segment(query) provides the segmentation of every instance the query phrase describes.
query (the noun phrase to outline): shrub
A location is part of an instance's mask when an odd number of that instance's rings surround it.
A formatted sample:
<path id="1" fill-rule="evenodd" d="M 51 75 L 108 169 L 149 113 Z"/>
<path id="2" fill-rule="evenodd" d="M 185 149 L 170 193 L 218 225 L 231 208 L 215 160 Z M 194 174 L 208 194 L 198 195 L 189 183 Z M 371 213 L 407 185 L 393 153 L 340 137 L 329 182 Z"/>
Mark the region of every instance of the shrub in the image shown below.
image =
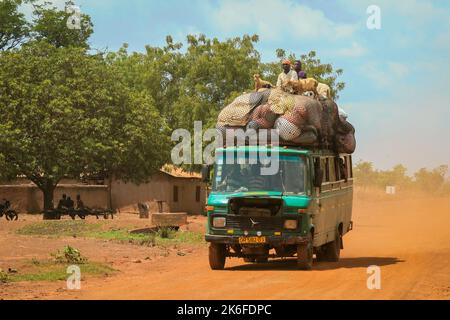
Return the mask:
<path id="1" fill-rule="evenodd" d="M 53 255 L 55 259 L 56 262 L 60 263 L 79 264 L 83 264 L 87 262 L 87 258 L 82 256 L 79 250 L 70 246 L 65 246 L 63 251 L 61 253 L 59 250 L 54 254 Z"/>

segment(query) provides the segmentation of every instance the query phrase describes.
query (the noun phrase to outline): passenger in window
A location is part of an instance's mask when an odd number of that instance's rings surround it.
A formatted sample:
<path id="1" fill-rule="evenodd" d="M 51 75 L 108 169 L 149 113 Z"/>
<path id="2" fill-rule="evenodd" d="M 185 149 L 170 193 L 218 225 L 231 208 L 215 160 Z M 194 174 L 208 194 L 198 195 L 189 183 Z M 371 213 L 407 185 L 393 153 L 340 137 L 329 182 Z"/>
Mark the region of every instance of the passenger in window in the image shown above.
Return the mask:
<path id="1" fill-rule="evenodd" d="M 343 158 L 339 158 L 339 163 L 340 175 L 341 179 L 344 179 L 346 183 L 348 180 L 348 176 L 347 172 L 348 172 L 346 165 Z"/>

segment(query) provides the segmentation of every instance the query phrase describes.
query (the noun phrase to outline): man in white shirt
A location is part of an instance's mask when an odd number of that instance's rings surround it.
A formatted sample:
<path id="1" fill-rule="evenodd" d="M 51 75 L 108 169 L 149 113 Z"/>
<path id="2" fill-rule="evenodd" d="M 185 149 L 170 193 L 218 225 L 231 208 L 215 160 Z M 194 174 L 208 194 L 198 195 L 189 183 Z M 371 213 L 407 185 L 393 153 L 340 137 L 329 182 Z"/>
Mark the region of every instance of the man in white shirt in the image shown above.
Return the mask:
<path id="1" fill-rule="evenodd" d="M 289 81 L 292 80 L 298 80 L 298 76 L 296 71 L 295 70 L 291 70 L 291 64 L 290 60 L 284 60 L 282 63 L 283 72 L 278 76 L 277 84 L 276 85 L 277 87 L 281 87 L 286 86 Z"/>

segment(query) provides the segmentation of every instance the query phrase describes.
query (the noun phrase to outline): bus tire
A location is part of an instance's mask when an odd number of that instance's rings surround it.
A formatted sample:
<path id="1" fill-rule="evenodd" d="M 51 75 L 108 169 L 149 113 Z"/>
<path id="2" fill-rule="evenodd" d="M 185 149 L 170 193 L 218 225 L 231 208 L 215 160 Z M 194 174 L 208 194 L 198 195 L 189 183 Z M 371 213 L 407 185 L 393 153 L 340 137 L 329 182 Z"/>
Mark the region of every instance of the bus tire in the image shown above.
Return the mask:
<path id="1" fill-rule="evenodd" d="M 225 265 L 226 255 L 226 245 L 222 244 L 215 243 L 211 243 L 209 247 L 209 263 L 212 270 L 223 270 Z"/>
<path id="2" fill-rule="evenodd" d="M 325 249 L 326 245 L 325 245 L 320 248 L 320 249 L 316 254 L 316 260 L 319 262 L 327 261 L 326 253 Z"/>
<path id="3" fill-rule="evenodd" d="M 340 258 L 340 254 L 342 237 L 340 233 L 338 232 L 335 240 L 327 244 L 325 249 L 326 261 L 333 262 L 338 262 Z"/>
<path id="4" fill-rule="evenodd" d="M 298 269 L 303 270 L 310 270 L 312 269 L 313 261 L 313 240 L 312 235 L 313 234 L 309 233 L 307 243 L 298 245 L 297 250 L 297 263 Z"/>

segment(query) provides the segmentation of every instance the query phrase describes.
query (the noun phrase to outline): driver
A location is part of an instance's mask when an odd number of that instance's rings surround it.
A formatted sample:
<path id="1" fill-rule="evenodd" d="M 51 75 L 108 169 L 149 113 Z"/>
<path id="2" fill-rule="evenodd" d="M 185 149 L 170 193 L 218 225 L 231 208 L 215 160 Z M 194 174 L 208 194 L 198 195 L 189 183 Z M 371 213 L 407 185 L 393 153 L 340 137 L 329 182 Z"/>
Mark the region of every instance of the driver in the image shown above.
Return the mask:
<path id="1" fill-rule="evenodd" d="M 249 176 L 248 183 L 248 187 L 250 191 L 261 191 L 265 190 L 266 186 L 266 181 L 265 177 L 261 175 L 261 171 L 259 166 L 257 165 L 252 165 L 251 168 L 251 173 Z"/>
<path id="2" fill-rule="evenodd" d="M 240 183 L 242 176 L 241 171 L 239 166 L 233 166 L 229 172 L 227 173 L 225 177 L 222 181 L 218 186 L 219 189 L 225 189 L 228 191 L 234 191 L 241 187 L 241 181 Z"/>

